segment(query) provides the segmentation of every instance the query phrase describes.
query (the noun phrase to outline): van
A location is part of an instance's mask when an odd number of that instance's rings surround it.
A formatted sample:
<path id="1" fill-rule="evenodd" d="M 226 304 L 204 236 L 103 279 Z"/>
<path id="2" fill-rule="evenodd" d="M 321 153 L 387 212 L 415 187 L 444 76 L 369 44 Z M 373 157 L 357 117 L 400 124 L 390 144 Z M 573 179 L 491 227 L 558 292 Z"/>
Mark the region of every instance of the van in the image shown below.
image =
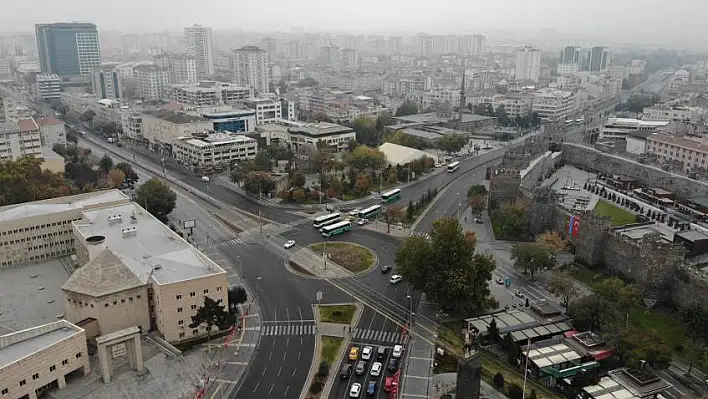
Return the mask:
<path id="1" fill-rule="evenodd" d="M 352 368 L 351 365 L 352 364 L 343 364 L 340 370 L 340 378 L 343 379 L 347 379 L 350 377 Z"/>

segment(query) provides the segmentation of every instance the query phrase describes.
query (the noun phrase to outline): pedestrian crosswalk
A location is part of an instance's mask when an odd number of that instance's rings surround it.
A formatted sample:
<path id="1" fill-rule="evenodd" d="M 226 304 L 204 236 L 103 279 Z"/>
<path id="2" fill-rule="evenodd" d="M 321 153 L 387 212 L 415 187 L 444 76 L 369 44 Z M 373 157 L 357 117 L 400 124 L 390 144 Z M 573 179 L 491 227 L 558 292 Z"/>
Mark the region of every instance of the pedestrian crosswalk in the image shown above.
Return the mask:
<path id="1" fill-rule="evenodd" d="M 353 332 L 353 338 L 361 340 L 368 342 L 379 342 L 397 344 L 403 341 L 403 335 L 399 332 L 384 331 L 378 330 L 362 329 L 356 328 Z"/>
<path id="2" fill-rule="evenodd" d="M 316 328 L 314 324 L 298 324 L 276 325 L 270 325 L 266 324 L 262 328 L 263 335 L 268 336 L 291 336 L 314 335 L 316 332 Z"/>
<path id="3" fill-rule="evenodd" d="M 429 234 L 427 233 L 420 232 L 416 231 L 414 231 L 410 233 L 411 238 L 412 237 L 421 237 L 429 240 L 431 238 Z"/>
<path id="4" fill-rule="evenodd" d="M 243 244 L 243 242 L 239 237 L 228 240 L 227 240 L 215 242 L 211 245 L 211 247 L 216 248 L 222 248 L 232 246 L 232 245 Z"/>

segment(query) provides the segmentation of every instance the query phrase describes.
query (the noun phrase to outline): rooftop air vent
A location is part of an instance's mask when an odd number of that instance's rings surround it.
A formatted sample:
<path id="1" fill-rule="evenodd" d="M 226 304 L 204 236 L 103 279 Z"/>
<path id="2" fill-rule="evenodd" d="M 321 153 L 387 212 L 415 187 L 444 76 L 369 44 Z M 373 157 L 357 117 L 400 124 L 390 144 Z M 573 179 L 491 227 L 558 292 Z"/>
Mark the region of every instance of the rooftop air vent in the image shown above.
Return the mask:
<path id="1" fill-rule="evenodd" d="M 118 215 L 109 215 L 108 218 L 109 225 L 112 225 L 117 224 L 122 222 L 122 217 L 119 213 Z"/>
<path id="2" fill-rule="evenodd" d="M 92 235 L 94 236 L 90 236 L 85 239 L 86 243 L 90 245 L 98 245 L 104 242 L 105 240 L 105 236 L 99 235 Z"/>
<path id="3" fill-rule="evenodd" d="M 152 268 L 155 270 L 160 270 L 162 267 L 162 265 L 158 264 L 157 264 Z"/>
<path id="4" fill-rule="evenodd" d="M 137 234 L 137 228 L 135 227 L 128 227 L 122 229 L 122 238 L 127 238 L 138 235 Z"/>

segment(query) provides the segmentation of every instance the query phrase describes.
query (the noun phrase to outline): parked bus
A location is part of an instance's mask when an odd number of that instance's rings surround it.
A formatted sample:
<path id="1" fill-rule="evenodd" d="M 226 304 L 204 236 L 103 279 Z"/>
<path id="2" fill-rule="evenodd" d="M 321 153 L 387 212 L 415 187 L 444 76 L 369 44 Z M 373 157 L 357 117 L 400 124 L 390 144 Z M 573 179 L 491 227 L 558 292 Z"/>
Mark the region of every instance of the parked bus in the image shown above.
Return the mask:
<path id="1" fill-rule="evenodd" d="M 394 189 L 384 193 L 381 195 L 382 203 L 388 203 L 393 202 L 401 198 L 401 190 L 399 189 Z"/>
<path id="2" fill-rule="evenodd" d="M 362 219 L 366 218 L 367 219 L 371 219 L 375 217 L 380 213 L 382 209 L 381 205 L 375 205 L 361 211 L 358 213 L 358 217 Z"/>
<path id="3" fill-rule="evenodd" d="M 343 221 L 330 225 L 321 228 L 321 234 L 325 237 L 330 237 L 333 235 L 337 235 L 345 232 L 351 230 L 352 224 L 348 221 Z"/>
<path id="4" fill-rule="evenodd" d="M 447 167 L 448 174 L 449 173 L 455 172 L 458 168 L 459 170 L 460 162 L 458 161 L 457 161 L 450 163 Z"/>
<path id="5" fill-rule="evenodd" d="M 330 214 L 321 216 L 314 219 L 313 226 L 318 229 L 331 224 L 341 221 L 341 213 L 332 213 Z"/>

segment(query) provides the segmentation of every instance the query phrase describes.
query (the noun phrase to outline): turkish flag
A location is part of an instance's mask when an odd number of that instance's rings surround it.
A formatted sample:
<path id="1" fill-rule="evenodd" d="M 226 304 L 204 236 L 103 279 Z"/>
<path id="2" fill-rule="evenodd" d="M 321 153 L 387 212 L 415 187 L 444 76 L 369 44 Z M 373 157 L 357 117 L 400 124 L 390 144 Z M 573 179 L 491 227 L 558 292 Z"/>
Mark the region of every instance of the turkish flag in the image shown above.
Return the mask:
<path id="1" fill-rule="evenodd" d="M 572 236 L 576 238 L 579 233 L 580 225 L 580 221 L 579 217 L 574 217 L 572 221 L 572 223 L 573 223 L 571 228 Z"/>

